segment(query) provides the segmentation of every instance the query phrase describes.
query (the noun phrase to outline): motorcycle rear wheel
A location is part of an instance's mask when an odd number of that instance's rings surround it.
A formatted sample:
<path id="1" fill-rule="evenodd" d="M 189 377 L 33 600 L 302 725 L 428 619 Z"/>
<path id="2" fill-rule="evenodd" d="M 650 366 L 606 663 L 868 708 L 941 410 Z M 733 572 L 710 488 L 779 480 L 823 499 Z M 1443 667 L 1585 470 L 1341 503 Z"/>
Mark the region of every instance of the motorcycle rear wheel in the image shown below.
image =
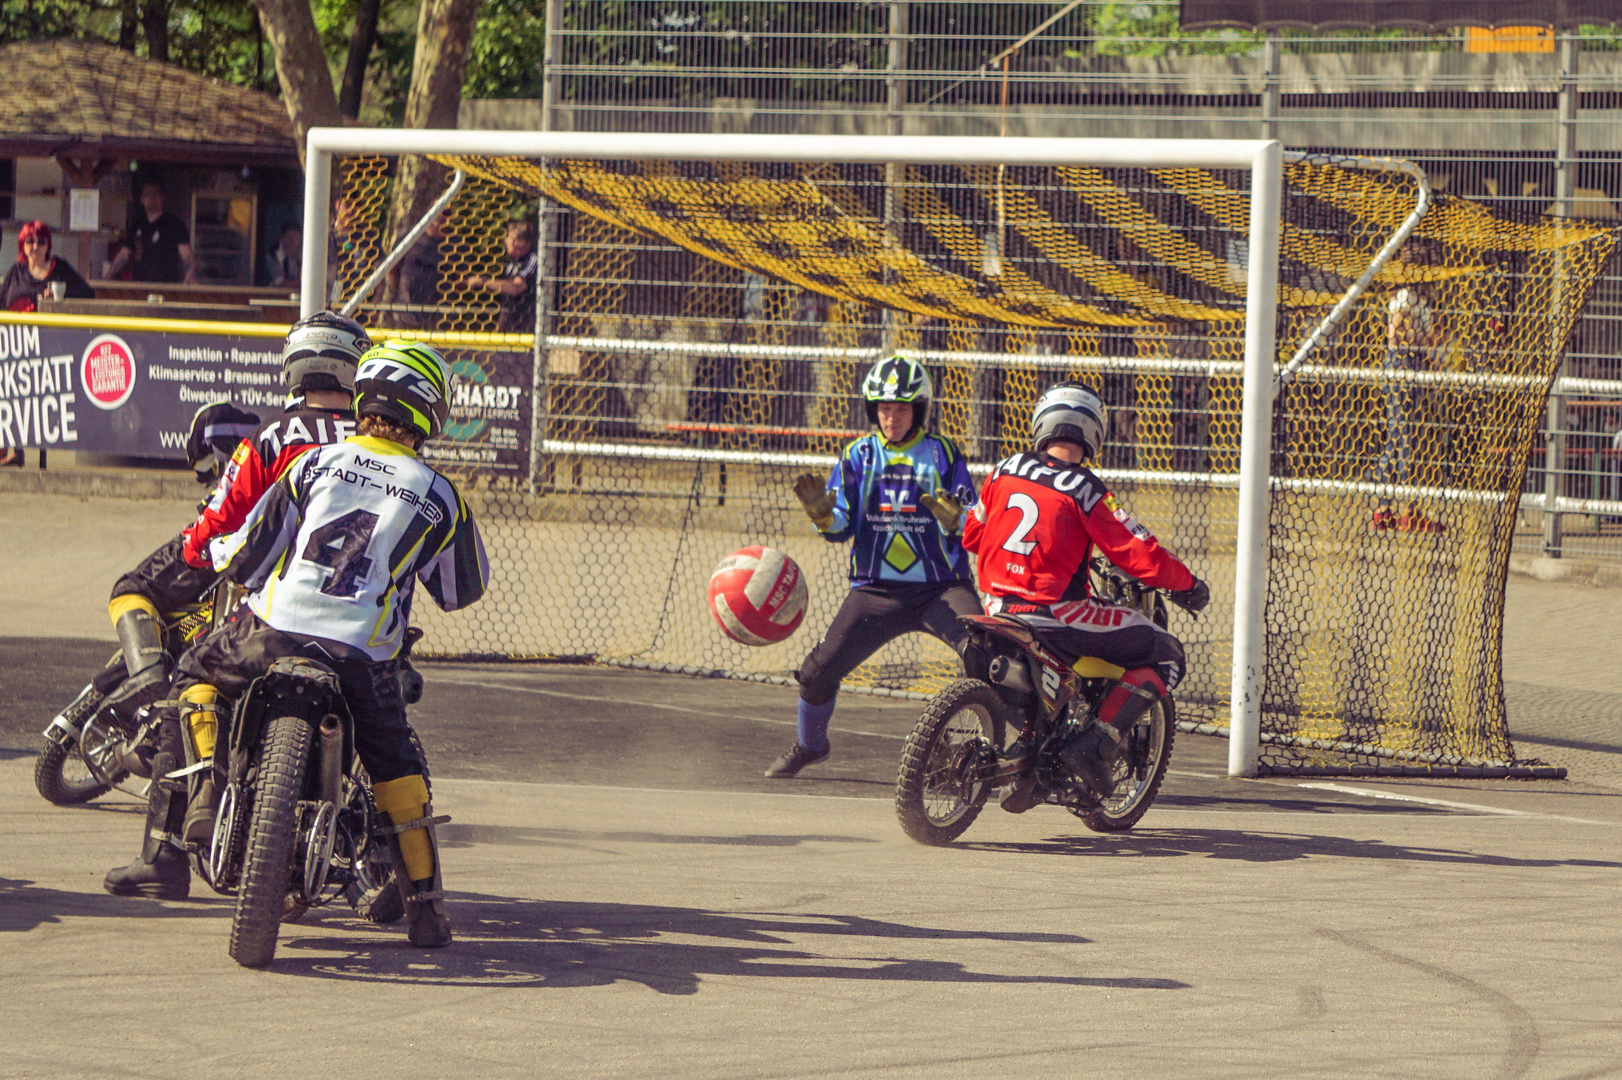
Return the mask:
<path id="1" fill-rule="evenodd" d="M 128 773 L 112 765 L 111 783 L 106 782 L 85 762 L 78 739 L 64 745 L 46 738 L 34 771 L 36 788 L 44 799 L 58 806 L 80 805 L 106 793 Z M 103 698 L 98 694 L 83 696 L 64 711 L 64 719 L 76 728 L 82 728 L 95 713 Z M 103 748 L 92 748 L 92 752 L 103 752 Z"/>
<path id="2" fill-rule="evenodd" d="M 1088 828 L 1097 832 L 1116 832 L 1131 829 L 1152 805 L 1168 767 L 1176 729 L 1173 704 L 1170 697 L 1166 697 L 1146 714 L 1128 734 L 1129 744 L 1124 747 L 1115 767 L 1116 782 L 1113 794 L 1096 807 L 1073 810 Z"/>
<path id="3" fill-rule="evenodd" d="M 292 859 L 297 838 L 297 813 L 309 760 L 312 726 L 300 716 L 283 716 L 266 725 L 259 751 L 260 756 L 251 821 L 229 944 L 229 954 L 242 966 L 254 968 L 267 966 L 273 958 L 292 878 Z"/>
<path id="4" fill-rule="evenodd" d="M 978 816 L 991 790 L 981 776 L 1004 741 L 1006 704 L 990 685 L 975 679 L 958 679 L 930 700 L 905 744 L 897 780 L 896 811 L 905 834 L 926 845 L 946 845 L 962 834 Z"/>

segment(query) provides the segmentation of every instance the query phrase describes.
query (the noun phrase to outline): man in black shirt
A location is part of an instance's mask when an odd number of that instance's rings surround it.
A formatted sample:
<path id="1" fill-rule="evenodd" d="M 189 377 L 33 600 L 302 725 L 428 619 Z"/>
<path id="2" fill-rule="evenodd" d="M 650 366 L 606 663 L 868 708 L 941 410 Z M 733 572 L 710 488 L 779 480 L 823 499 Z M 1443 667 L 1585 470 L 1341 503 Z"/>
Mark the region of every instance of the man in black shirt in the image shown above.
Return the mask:
<path id="1" fill-rule="evenodd" d="M 165 211 L 163 187 L 159 181 L 149 178 L 141 186 L 140 200 L 144 215 L 132 229 L 128 245 L 115 257 L 110 275 L 116 278 L 135 252 L 131 276 L 135 281 L 196 283 L 194 260 L 188 231 L 181 219 Z"/>
<path id="2" fill-rule="evenodd" d="M 535 295 L 538 267 L 535 224 L 530 221 L 509 223 L 504 244 L 508 260 L 500 276 L 485 278 L 475 274 L 467 278 L 466 285 L 472 288 L 484 288 L 498 293 L 500 308 L 498 332 L 526 333 L 534 331 L 535 309 Z"/>

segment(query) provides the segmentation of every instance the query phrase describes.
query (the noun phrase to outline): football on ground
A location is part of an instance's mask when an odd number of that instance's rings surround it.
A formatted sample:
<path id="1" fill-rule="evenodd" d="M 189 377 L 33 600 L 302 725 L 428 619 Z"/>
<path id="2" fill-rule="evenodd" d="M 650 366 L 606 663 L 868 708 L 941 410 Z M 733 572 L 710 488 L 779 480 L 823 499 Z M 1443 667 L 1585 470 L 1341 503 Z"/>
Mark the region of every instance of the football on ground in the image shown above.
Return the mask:
<path id="1" fill-rule="evenodd" d="M 749 646 L 763 646 L 780 642 L 793 634 L 803 620 L 809 593 L 800 568 L 786 553 L 771 547 L 751 546 L 737 550 L 723 559 L 711 575 L 708 587 L 708 603 L 712 616 L 723 633 L 735 641 Z"/>

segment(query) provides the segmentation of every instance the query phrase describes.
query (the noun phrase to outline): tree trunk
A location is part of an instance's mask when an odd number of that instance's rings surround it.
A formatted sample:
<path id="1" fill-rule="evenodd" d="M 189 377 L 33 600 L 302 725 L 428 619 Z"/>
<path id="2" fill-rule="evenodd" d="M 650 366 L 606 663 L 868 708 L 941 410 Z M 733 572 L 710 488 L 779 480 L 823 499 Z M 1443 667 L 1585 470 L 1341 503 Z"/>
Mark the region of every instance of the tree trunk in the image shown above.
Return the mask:
<path id="1" fill-rule="evenodd" d="M 456 128 L 461 95 L 479 0 L 421 0 L 413 72 L 404 121 L 405 128 Z M 424 214 L 444 185 L 445 169 L 420 156 L 403 155 L 391 205 L 386 235 L 389 247 Z"/>
<path id="2" fill-rule="evenodd" d="M 301 165 L 304 161 L 306 132 L 315 126 L 342 126 L 342 120 L 329 69 L 308 0 L 253 0 L 274 52 L 277 75 L 285 106 L 292 121 Z"/>
<path id="3" fill-rule="evenodd" d="M 169 23 L 170 5 L 169 0 L 143 0 L 141 7 L 141 20 L 148 48 L 148 57 L 153 60 L 167 62 L 169 58 Z"/>
<path id="4" fill-rule="evenodd" d="M 381 0 L 359 0 L 339 97 L 339 109 L 344 117 L 357 119 L 362 100 L 366 70 L 376 39 Z"/>
<path id="5" fill-rule="evenodd" d="M 120 29 L 118 47 L 134 54 L 140 24 L 139 9 L 137 0 L 121 0 L 120 15 Z"/>

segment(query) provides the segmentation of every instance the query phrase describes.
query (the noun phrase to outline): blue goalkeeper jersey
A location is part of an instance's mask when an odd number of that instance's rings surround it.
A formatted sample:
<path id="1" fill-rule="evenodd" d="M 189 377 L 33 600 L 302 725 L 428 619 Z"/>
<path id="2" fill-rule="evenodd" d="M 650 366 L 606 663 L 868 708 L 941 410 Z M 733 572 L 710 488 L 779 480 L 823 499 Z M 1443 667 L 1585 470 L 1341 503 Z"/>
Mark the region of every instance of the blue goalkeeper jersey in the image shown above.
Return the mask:
<path id="1" fill-rule="evenodd" d="M 925 493 L 946 493 L 968 508 L 976 503 L 976 493 L 962 453 L 949 439 L 919 432 L 901 444 L 891 444 L 876 432 L 848 444 L 828 478 L 827 491 L 835 497 L 832 521 L 820 532 L 831 542 L 853 541 L 849 574 L 853 586 L 890 583 L 972 582 L 969 564 L 958 535 L 947 535 L 931 513 L 919 504 L 918 497 Z"/>

